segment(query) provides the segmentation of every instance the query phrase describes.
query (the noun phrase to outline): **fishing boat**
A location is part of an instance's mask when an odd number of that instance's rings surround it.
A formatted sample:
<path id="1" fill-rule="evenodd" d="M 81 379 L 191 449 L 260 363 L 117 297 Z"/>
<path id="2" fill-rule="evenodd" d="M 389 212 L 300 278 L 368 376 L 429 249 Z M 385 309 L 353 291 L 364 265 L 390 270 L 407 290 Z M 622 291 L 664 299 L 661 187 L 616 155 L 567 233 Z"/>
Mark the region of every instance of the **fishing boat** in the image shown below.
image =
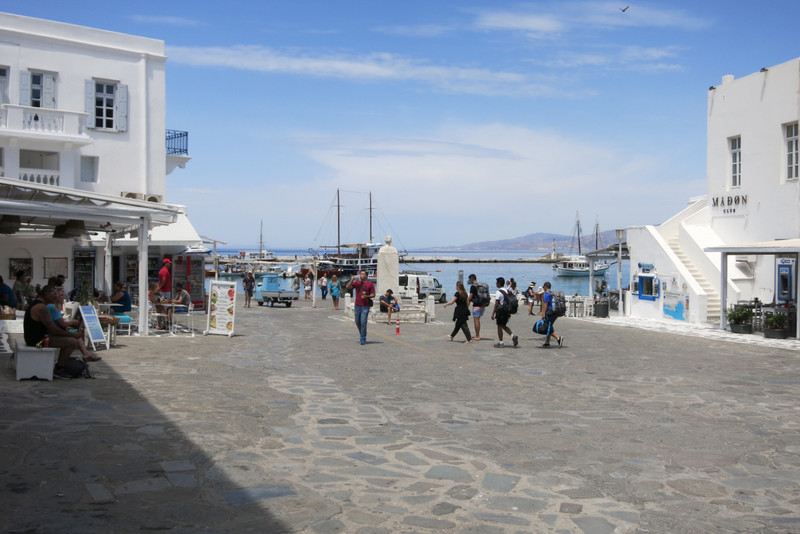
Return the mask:
<path id="1" fill-rule="evenodd" d="M 369 242 L 363 243 L 345 244 L 341 243 L 341 213 L 340 190 L 336 191 L 337 223 L 337 244 L 320 247 L 326 250 L 318 260 L 320 277 L 323 272 L 329 277 L 334 273 L 338 276 L 347 275 L 353 275 L 362 270 L 367 271 L 368 275 L 374 276 L 377 269 L 377 259 L 382 243 L 373 242 L 374 238 L 372 223 L 373 208 L 371 191 L 369 195 Z M 330 254 L 327 250 L 331 250 Z"/>
<path id="2" fill-rule="evenodd" d="M 610 267 L 610 264 L 603 262 L 595 262 L 591 268 L 588 260 L 582 253 L 581 222 L 576 213 L 576 227 L 578 251 L 578 255 L 568 255 L 560 258 L 558 262 L 553 264 L 553 269 L 556 276 L 563 277 L 589 277 L 590 273 L 596 276 L 604 276 Z M 595 249 L 600 250 L 599 235 L 599 224 L 595 223 Z"/>
<path id="3" fill-rule="evenodd" d="M 263 221 L 261 221 L 260 235 L 259 240 L 259 252 L 241 251 L 234 255 L 218 258 L 219 276 L 231 278 L 237 278 L 242 276 L 249 271 L 254 273 L 265 272 L 271 272 L 277 259 L 273 253 L 264 249 L 263 236 Z M 206 266 L 206 276 L 215 276 L 214 270 L 214 266 Z"/>

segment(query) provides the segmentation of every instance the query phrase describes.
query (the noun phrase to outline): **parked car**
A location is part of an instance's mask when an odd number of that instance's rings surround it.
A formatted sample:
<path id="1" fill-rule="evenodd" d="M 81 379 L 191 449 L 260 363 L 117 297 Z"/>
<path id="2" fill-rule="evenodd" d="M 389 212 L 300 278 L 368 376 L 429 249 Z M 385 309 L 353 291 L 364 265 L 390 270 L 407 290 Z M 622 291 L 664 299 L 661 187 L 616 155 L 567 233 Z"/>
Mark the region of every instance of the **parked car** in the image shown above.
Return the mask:
<path id="1" fill-rule="evenodd" d="M 256 287 L 254 293 L 254 298 L 260 307 L 267 303 L 271 308 L 276 303 L 283 303 L 287 308 L 292 306 L 292 301 L 299 299 L 299 291 L 292 288 L 292 279 L 283 277 L 278 273 L 270 273 L 263 276 L 256 280 Z"/>
<path id="2" fill-rule="evenodd" d="M 436 301 L 442 303 L 446 302 L 446 295 L 441 284 L 437 278 L 426 273 L 422 272 L 405 271 L 399 274 L 398 285 L 398 297 L 415 298 L 423 299 L 430 295 L 432 295 Z"/>

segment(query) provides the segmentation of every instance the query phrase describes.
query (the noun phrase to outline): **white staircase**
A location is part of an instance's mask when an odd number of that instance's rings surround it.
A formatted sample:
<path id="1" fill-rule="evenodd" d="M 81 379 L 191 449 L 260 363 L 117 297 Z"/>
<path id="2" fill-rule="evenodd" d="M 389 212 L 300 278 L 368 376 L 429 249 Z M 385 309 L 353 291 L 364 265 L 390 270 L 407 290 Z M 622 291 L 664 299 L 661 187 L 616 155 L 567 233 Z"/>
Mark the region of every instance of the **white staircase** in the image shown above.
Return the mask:
<path id="1" fill-rule="evenodd" d="M 720 308 L 721 304 L 720 294 L 714 287 L 702 274 L 696 267 L 685 253 L 680 249 L 679 238 L 676 236 L 669 240 L 668 244 L 672 250 L 707 295 L 707 317 L 706 321 L 710 323 L 719 323 L 721 312 Z"/>

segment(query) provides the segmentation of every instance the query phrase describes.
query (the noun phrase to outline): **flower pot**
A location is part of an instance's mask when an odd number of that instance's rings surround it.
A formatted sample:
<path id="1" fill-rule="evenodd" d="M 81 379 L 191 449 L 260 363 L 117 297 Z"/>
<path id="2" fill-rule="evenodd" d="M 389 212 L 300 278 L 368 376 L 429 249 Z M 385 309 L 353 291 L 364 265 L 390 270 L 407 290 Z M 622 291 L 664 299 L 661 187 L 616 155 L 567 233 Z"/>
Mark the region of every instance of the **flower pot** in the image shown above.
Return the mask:
<path id="1" fill-rule="evenodd" d="M 606 301 L 602 303 L 594 303 L 594 313 L 595 317 L 601 317 L 605 318 L 609 317 L 609 305 Z"/>
<path id="2" fill-rule="evenodd" d="M 786 339 L 788 336 L 788 329 L 784 328 L 777 329 L 763 328 L 764 338 L 781 339 Z"/>
<path id="3" fill-rule="evenodd" d="M 752 334 L 753 330 L 751 324 L 741 324 L 731 323 L 730 326 L 731 332 L 735 333 L 746 334 Z"/>

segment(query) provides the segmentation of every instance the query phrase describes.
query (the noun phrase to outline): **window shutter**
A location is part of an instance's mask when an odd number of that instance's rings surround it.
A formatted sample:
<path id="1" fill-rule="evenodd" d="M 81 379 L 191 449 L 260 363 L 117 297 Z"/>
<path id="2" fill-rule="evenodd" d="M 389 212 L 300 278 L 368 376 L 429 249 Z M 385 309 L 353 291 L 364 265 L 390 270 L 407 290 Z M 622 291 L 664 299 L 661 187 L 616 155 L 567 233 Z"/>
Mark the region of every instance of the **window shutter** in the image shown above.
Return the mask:
<path id="1" fill-rule="evenodd" d="M 116 127 L 117 131 L 124 132 L 128 131 L 128 86 L 124 84 L 119 84 L 117 91 L 117 122 Z"/>
<path id="2" fill-rule="evenodd" d="M 56 86 L 55 75 L 50 73 L 43 74 L 43 91 L 42 106 L 43 108 L 52 109 L 56 109 Z"/>
<path id="3" fill-rule="evenodd" d="M 0 77 L 0 103 L 8 103 L 8 77 Z"/>
<path id="4" fill-rule="evenodd" d="M 31 106 L 31 75 L 29 71 L 20 71 L 20 100 L 19 104 L 22 106 Z"/>
<path id="5" fill-rule="evenodd" d="M 90 79 L 91 80 L 85 80 L 85 112 L 89 114 L 86 118 L 86 129 L 95 129 L 95 81 Z"/>

